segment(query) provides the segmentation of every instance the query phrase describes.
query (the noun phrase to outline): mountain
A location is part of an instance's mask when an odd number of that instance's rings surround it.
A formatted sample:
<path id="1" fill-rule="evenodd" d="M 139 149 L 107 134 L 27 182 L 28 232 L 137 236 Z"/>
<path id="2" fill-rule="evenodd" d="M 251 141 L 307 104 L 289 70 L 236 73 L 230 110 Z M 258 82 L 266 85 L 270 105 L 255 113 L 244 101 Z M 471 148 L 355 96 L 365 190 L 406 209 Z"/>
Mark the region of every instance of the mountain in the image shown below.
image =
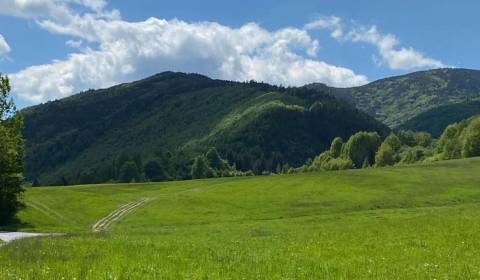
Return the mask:
<path id="1" fill-rule="evenodd" d="M 378 120 L 386 124 L 392 128 L 407 127 L 404 123 L 414 118 L 420 114 L 436 108 L 448 105 L 476 100 L 480 100 L 480 71 L 476 70 L 460 69 L 438 69 L 434 70 L 424 71 L 379 80 L 363 86 L 343 89 L 333 89 L 332 93 L 354 104 L 356 107 L 373 116 Z M 319 89 L 325 86 L 319 85 Z M 438 130 L 434 130 L 436 135 Z"/>
<path id="2" fill-rule="evenodd" d="M 480 100 L 478 101 L 466 102 L 442 106 L 435 108 L 429 110 L 416 116 L 404 123 L 398 128 L 408 130 L 429 132 L 433 137 L 439 137 L 445 128 L 450 124 L 455 123 L 468 118 L 474 115 L 480 114 Z"/>
<path id="3" fill-rule="evenodd" d="M 389 132 L 389 128 L 344 101 L 338 100 L 323 90 L 304 88 L 283 88 L 255 82 L 244 83 L 216 80 L 197 74 L 165 72 L 139 81 L 119 85 L 110 88 L 83 92 L 67 98 L 31 107 L 23 110 L 25 124 L 24 133 L 26 144 L 25 174 L 28 180 L 38 180 L 43 184 L 106 182 L 114 177 L 119 157 L 128 155 L 141 165 L 159 153 L 175 157 L 187 158 L 187 165 L 194 156 L 204 152 L 210 147 L 216 147 L 229 162 L 242 170 L 250 170 L 254 165 L 261 170 L 272 170 L 281 165 L 298 166 L 327 148 L 334 137 L 339 136 L 346 138 L 359 130 L 376 131 L 384 135 Z M 181 166 L 185 171 L 189 166 Z"/>

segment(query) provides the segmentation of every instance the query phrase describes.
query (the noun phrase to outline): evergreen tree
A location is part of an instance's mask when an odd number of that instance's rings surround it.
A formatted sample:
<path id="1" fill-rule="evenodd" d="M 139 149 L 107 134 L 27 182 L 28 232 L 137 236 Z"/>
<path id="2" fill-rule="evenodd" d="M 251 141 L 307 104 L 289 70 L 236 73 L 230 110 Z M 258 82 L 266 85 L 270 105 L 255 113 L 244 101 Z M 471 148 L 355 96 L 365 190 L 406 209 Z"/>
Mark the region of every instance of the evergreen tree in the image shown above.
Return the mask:
<path id="1" fill-rule="evenodd" d="M 151 160 L 145 165 L 144 169 L 145 177 L 151 181 L 159 181 L 166 180 L 167 176 L 164 169 L 157 160 Z"/>
<path id="2" fill-rule="evenodd" d="M 137 164 L 133 161 L 128 161 L 123 164 L 123 165 L 120 170 L 120 181 L 126 183 L 136 182 L 140 181 L 140 173 L 138 169 Z"/>
<path id="3" fill-rule="evenodd" d="M 201 155 L 203 156 L 197 156 L 194 160 L 191 170 L 191 176 L 193 179 L 206 178 L 207 178 L 212 175 L 212 171 L 205 156 Z"/>
<path id="4" fill-rule="evenodd" d="M 22 173 L 23 171 L 23 157 L 24 153 L 23 144 L 23 139 L 21 133 L 23 122 L 22 116 L 17 112 L 14 104 L 9 95 L 10 89 L 9 81 L 8 77 L 0 75 L 0 225 L 4 225 L 12 220 L 17 212 L 23 205 L 20 200 L 23 189 L 21 186 L 23 179 Z"/>

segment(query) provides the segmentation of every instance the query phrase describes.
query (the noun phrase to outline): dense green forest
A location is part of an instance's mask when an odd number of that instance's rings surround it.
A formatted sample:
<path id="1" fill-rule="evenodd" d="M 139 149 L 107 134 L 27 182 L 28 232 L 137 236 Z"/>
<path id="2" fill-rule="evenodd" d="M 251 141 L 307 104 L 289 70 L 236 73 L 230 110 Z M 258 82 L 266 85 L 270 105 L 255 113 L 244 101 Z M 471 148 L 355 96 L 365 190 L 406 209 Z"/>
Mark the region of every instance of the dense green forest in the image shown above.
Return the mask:
<path id="1" fill-rule="evenodd" d="M 416 127 L 403 124 L 422 113 L 440 107 L 453 104 L 480 100 L 480 71 L 465 69 L 437 69 L 426 71 L 416 72 L 405 75 L 382 79 L 360 87 L 341 89 L 331 89 L 331 93 L 352 103 L 359 109 L 373 116 L 378 120 L 393 128 L 399 128 L 416 129 Z M 471 109 L 460 106 L 454 108 L 461 118 L 446 119 L 447 123 L 441 122 L 445 125 L 472 116 Z M 428 126 L 424 126 L 422 130 L 437 136 L 445 127 L 436 126 L 431 131 Z M 325 88 L 325 85 L 309 85 L 309 87 L 316 87 Z M 435 122 L 433 119 L 426 118 L 427 121 Z"/>
<path id="2" fill-rule="evenodd" d="M 469 117 L 480 113 L 480 99 L 479 101 L 475 101 L 452 104 L 453 105 L 447 105 L 432 109 L 418 115 L 401 125 L 400 128 L 405 130 L 422 131 L 429 132 L 434 137 L 439 137 L 445 128 L 450 124 L 460 121 Z"/>
<path id="3" fill-rule="evenodd" d="M 91 90 L 66 98 L 24 109 L 26 148 L 25 178 L 35 185 L 53 185 L 87 183 L 191 179 L 201 175 L 208 177 L 277 173 L 286 172 L 310 165 L 304 163 L 311 159 L 312 169 L 339 169 L 374 165 L 378 147 L 388 154 L 389 147 L 382 143 L 390 133 L 390 129 L 382 121 L 394 129 L 425 131 L 437 139 L 448 124 L 470 117 L 480 111 L 480 72 L 475 70 L 455 69 L 439 69 L 380 80 L 361 87 L 345 89 L 332 88 L 321 84 L 313 84 L 296 88 L 288 88 L 256 82 L 237 82 L 214 80 L 202 75 L 166 72 L 135 82 L 98 90 Z M 407 142 L 398 150 L 394 150 L 395 163 L 406 163 L 432 156 L 435 143 L 427 133 L 397 132 L 396 136 Z M 205 159 L 211 147 L 225 165 L 220 169 Z M 336 146 L 344 145 L 351 150 L 338 151 L 342 156 L 324 153 L 337 136 Z M 357 158 L 351 154 L 355 146 L 370 145 L 370 152 Z M 428 144 L 411 143 L 409 137 L 426 137 L 430 139 Z M 350 136 L 361 131 L 371 132 L 358 135 L 350 141 Z M 198 167 L 203 171 L 195 175 L 192 169 Z"/>
<path id="4" fill-rule="evenodd" d="M 26 178 L 35 185 L 52 185 L 152 179 L 144 177 L 146 165 L 154 169 L 161 169 L 157 179 L 192 179 L 192 168 L 199 155 L 205 155 L 211 147 L 215 147 L 223 160 L 229 163 L 229 173 L 217 170 L 216 175 L 243 175 L 250 171 L 256 174 L 274 171 L 285 166 L 300 166 L 308 159 L 325 150 L 333 139 L 338 136 L 346 138 L 358 131 L 375 131 L 382 135 L 389 134 L 389 128 L 344 101 L 339 100 L 321 90 L 305 88 L 285 88 L 251 81 L 244 83 L 214 80 L 201 75 L 165 72 L 140 81 L 100 90 L 91 90 L 67 98 L 28 108 L 23 111 L 25 122 L 24 135 L 26 139 Z"/>

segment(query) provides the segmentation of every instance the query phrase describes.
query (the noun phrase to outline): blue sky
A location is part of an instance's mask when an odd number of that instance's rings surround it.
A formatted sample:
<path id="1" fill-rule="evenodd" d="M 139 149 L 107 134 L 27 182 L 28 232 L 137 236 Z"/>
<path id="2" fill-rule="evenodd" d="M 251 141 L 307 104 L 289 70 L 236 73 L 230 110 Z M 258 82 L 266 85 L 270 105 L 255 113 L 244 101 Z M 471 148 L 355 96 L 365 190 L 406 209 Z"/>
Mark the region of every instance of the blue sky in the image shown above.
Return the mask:
<path id="1" fill-rule="evenodd" d="M 478 14 L 480 2 L 476 1 L 363 1 L 251 1 L 206 1 L 105 0 L 0 0 L 0 72 L 10 74 L 15 100 L 21 107 L 67 96 L 86 89 L 107 87 L 117 83 L 132 81 L 165 70 L 197 72 L 216 78 L 235 80 L 255 79 L 277 84 L 300 85 L 311 82 L 322 82 L 338 87 L 359 85 L 381 78 L 419 70 L 443 67 L 479 68 L 480 42 L 477 35 L 480 25 Z"/>

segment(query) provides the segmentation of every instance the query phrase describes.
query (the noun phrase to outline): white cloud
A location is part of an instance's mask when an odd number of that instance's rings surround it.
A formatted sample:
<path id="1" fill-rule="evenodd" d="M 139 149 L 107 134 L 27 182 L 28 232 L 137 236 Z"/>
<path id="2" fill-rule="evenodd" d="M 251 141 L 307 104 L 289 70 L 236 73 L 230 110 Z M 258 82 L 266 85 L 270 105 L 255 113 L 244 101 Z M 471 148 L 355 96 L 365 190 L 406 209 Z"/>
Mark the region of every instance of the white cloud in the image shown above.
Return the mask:
<path id="1" fill-rule="evenodd" d="M 83 42 L 82 40 L 68 40 L 64 43 L 68 46 L 72 48 L 78 49 L 82 46 Z"/>
<path id="2" fill-rule="evenodd" d="M 3 36 L 0 33 L 0 55 L 6 54 L 7 53 L 11 51 L 11 49 L 10 47 Z"/>
<path id="3" fill-rule="evenodd" d="M 116 10 L 106 12 L 104 9 L 107 3 L 103 0 L 0 0 L 0 14 L 39 20 L 42 19 L 54 19 L 58 22 L 68 22 L 76 14 L 74 10 L 69 7 L 73 3 L 85 7 L 98 17 L 107 18 L 118 18 L 120 13 Z"/>
<path id="4" fill-rule="evenodd" d="M 408 48 L 403 47 L 399 48 L 399 41 L 393 34 L 382 34 L 378 31 L 376 26 L 367 27 L 363 26 L 356 26 L 345 37 L 353 42 L 361 42 L 375 45 L 380 55 L 390 68 L 396 70 L 407 70 L 423 68 L 440 68 L 445 66 L 442 62 L 428 57 L 410 47 Z"/>
<path id="5" fill-rule="evenodd" d="M 138 79 L 159 72 L 168 70 L 200 73 L 216 78 L 241 81 L 253 79 L 276 84 L 291 85 L 300 85 L 313 82 L 323 82 L 330 85 L 340 87 L 361 85 L 369 82 L 365 76 L 356 74 L 350 69 L 332 65 L 315 59 L 318 47 L 318 41 L 312 38 L 305 29 L 287 28 L 269 32 L 253 22 L 237 28 L 232 28 L 212 22 L 204 22 L 190 23 L 178 20 L 165 20 L 152 18 L 139 22 L 129 22 L 121 20 L 102 19 L 93 14 L 73 15 L 68 22 L 59 22 L 53 19 L 39 20 L 40 26 L 51 32 L 73 36 L 100 45 L 97 49 L 86 49 L 65 59 L 48 64 L 29 67 L 19 72 L 10 75 L 15 93 L 22 98 L 34 103 L 67 96 L 84 89 L 106 87 L 119 83 Z"/>
<path id="6" fill-rule="evenodd" d="M 322 17 L 315 20 L 307 24 L 303 27 L 307 30 L 318 29 L 326 29 L 331 31 L 330 35 L 335 39 L 339 39 L 344 35 L 342 27 L 341 18 L 335 16 L 332 16 L 328 17 Z"/>
<path id="7" fill-rule="evenodd" d="M 381 58 L 374 57 L 375 64 L 380 65 L 387 64 L 390 69 L 397 70 L 411 70 L 423 68 L 436 68 L 447 67 L 441 61 L 430 58 L 418 51 L 410 47 L 399 47 L 400 43 L 396 36 L 392 34 L 383 34 L 379 32 L 376 26 L 366 26 L 355 23 L 349 25 L 343 23 L 341 19 L 334 16 L 320 18 L 305 25 L 305 29 L 325 29 L 331 31 L 331 36 L 339 41 L 346 41 L 366 43 L 376 47 Z"/>

